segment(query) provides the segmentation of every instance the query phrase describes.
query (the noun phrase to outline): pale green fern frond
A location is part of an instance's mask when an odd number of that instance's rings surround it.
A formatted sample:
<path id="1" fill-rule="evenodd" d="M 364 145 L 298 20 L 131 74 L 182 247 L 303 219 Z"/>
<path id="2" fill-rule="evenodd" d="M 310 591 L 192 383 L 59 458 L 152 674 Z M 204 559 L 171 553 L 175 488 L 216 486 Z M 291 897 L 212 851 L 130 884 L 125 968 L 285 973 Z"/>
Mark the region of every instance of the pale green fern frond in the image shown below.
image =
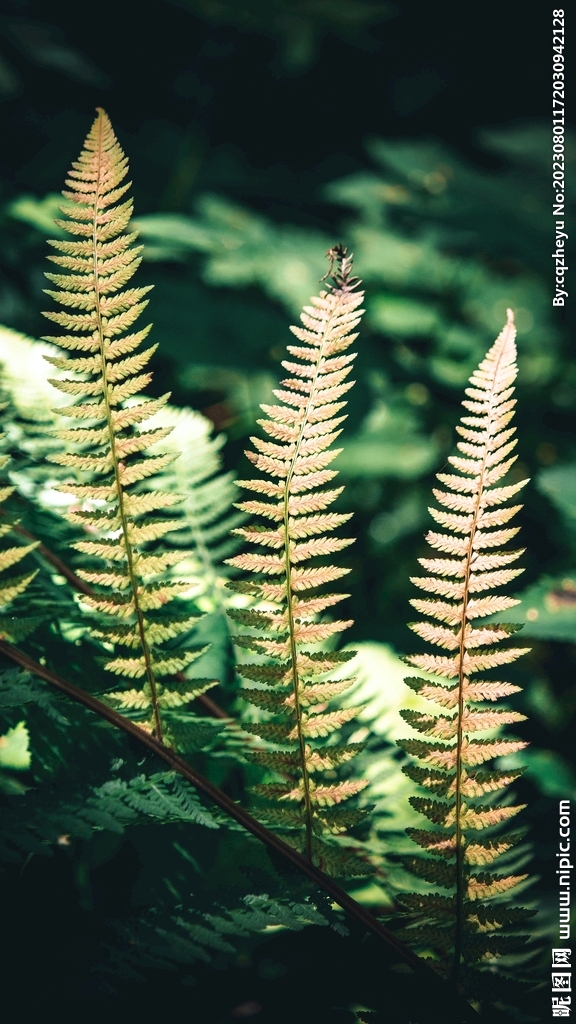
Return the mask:
<path id="1" fill-rule="evenodd" d="M 164 491 L 183 496 L 176 513 L 183 517 L 182 528 L 167 535 L 168 543 L 189 549 L 190 554 L 179 570 L 179 575 L 188 579 L 193 587 L 195 601 L 204 612 L 226 609 L 232 599 L 224 584 L 231 574 L 223 566 L 223 560 L 233 554 L 239 547 L 239 541 L 230 532 L 247 519 L 244 513 L 234 512 L 232 507 L 239 494 L 232 472 L 222 472 L 221 450 L 225 440 L 224 435 L 212 436 L 213 427 L 210 421 L 200 413 L 188 408 L 179 409 L 166 405 L 153 419 L 151 427 L 171 427 L 171 433 L 151 448 L 151 454 L 173 452 L 178 454 L 178 458 L 162 470 L 157 477 L 157 485 Z"/>
<path id="2" fill-rule="evenodd" d="M 148 777 L 141 775 L 127 780 L 113 779 L 87 792 L 71 794 L 56 808 L 47 806 L 43 793 L 29 793 L 27 815 L 23 815 L 19 807 L 9 808 L 5 816 L 0 853 L 0 860 L 14 860 L 16 855 L 47 854 L 46 845 L 55 845 L 63 834 L 79 839 L 89 840 L 95 832 L 104 830 L 114 833 L 123 833 L 127 826 L 145 822 L 152 823 L 187 822 L 213 829 L 219 828 L 218 823 L 199 801 L 195 792 L 173 773 L 161 772 Z"/>
<path id="3" fill-rule="evenodd" d="M 44 314 L 67 333 L 43 339 L 76 354 L 47 357 L 58 370 L 73 371 L 75 377 L 52 380 L 54 386 L 74 399 L 65 411 L 78 425 L 56 431 L 69 450 L 51 456 L 52 461 L 75 472 L 74 482 L 55 485 L 61 491 L 74 494 L 79 503 L 67 513 L 70 521 L 85 528 L 90 537 L 73 545 L 95 563 L 93 568 L 77 572 L 95 591 L 82 600 L 99 619 L 95 635 L 107 644 L 128 648 L 130 653 L 109 655 L 105 666 L 117 675 L 142 680 L 138 700 L 128 693 L 110 695 L 111 702 L 137 716 L 143 728 L 153 730 L 159 740 L 169 732 L 168 709 L 196 696 L 196 688 L 168 699 L 169 684 L 158 681 L 185 669 L 199 653 L 188 650 L 161 650 L 164 641 L 189 631 L 195 621 L 185 608 L 176 612 L 165 607 L 189 589 L 189 582 L 167 579 L 167 570 L 182 556 L 146 546 L 181 526 L 183 520 L 157 516 L 182 500 L 178 494 L 157 489 L 143 491 L 138 484 L 160 472 L 177 457 L 173 451 L 152 457 L 148 449 L 169 434 L 171 427 L 148 428 L 145 423 L 166 404 L 168 398 L 127 402 L 142 392 L 152 377 L 146 368 L 156 346 L 140 349 L 151 327 L 130 331 L 146 305 L 149 288 L 126 287 L 140 263 L 142 247 L 133 247 L 136 235 L 124 233 L 132 214 L 132 202 L 123 198 L 130 184 L 123 184 L 128 165 L 105 112 L 100 109 L 78 161 L 73 164 L 62 210 L 66 217 L 56 223 L 75 239 L 51 241 L 58 254 L 49 258 L 63 271 L 46 275 L 55 287 L 47 292 L 65 311 Z"/>
<path id="4" fill-rule="evenodd" d="M 95 964 L 93 970 L 97 975 L 100 970 L 107 975 L 144 979 L 148 976 L 151 967 L 169 969 L 198 961 L 210 963 L 217 955 L 220 969 L 230 957 L 238 958 L 238 943 L 250 936 L 261 936 L 270 931 L 279 929 L 298 932 L 311 925 L 327 927 L 331 922 L 329 912 L 323 915 L 309 901 L 296 903 L 283 896 L 274 899 L 266 895 L 249 894 L 243 897 L 239 905 L 232 907 L 208 905 L 208 909 L 202 909 L 202 904 L 183 908 L 181 904 L 176 912 L 164 907 L 151 908 L 117 929 L 119 942 L 114 946 L 108 946 L 106 960 L 101 964 Z"/>
<path id="5" fill-rule="evenodd" d="M 442 487 L 433 492 L 441 508 L 429 510 L 443 532 L 429 531 L 426 541 L 444 556 L 418 559 L 428 574 L 412 581 L 431 597 L 410 602 L 427 620 L 411 624 L 412 630 L 447 654 L 417 654 L 407 659 L 410 664 L 435 676 L 435 681 L 412 677 L 405 681 L 417 694 L 448 713 L 401 712 L 406 722 L 427 739 L 399 740 L 400 747 L 421 761 L 421 765 L 407 765 L 403 771 L 431 795 L 412 797 L 410 803 L 436 827 L 407 829 L 411 838 L 426 852 L 426 857 L 407 857 L 404 864 L 420 878 L 452 891 L 451 896 L 404 894 L 397 898 L 417 921 L 401 933 L 407 941 L 435 951 L 440 971 L 478 991 L 481 979 L 471 966 L 513 951 L 522 945 L 522 937 L 502 935 L 502 927 L 524 920 L 531 912 L 486 902 L 514 889 L 527 875 L 494 871 L 493 864 L 522 838 L 519 832 L 494 833 L 503 823 L 507 826 L 522 808 L 500 800 L 500 793 L 523 772 L 482 767 L 494 758 L 523 749 L 525 742 L 500 737 L 498 727 L 523 720 L 526 716 L 493 704 L 520 689 L 506 682 L 477 678 L 484 672 L 515 661 L 527 649 L 495 646 L 513 634 L 518 626 L 481 620 L 514 606 L 517 600 L 491 592 L 515 579 L 522 570 L 510 567 L 523 552 L 501 549 L 518 531 L 507 526 L 521 505 L 501 507 L 524 487 L 525 480 L 502 486 L 501 482 L 514 462 L 513 385 L 517 374 L 514 319 L 509 309 L 507 325 L 471 378 L 463 404 L 467 412 L 457 429 L 459 454 L 448 458 L 455 472 L 437 474 Z"/>
<path id="6" fill-rule="evenodd" d="M 348 758 L 341 748 L 322 742 L 356 715 L 358 709 L 333 709 L 332 703 L 344 688 L 342 681 L 325 677 L 353 655 L 317 649 L 350 625 L 350 621 L 318 619 L 319 614 L 341 601 L 346 595 L 309 593 L 345 575 L 350 570 L 332 565 L 317 565 L 312 560 L 344 549 L 353 541 L 329 535 L 351 516 L 327 511 L 343 488 L 322 490 L 338 473 L 329 467 L 339 450 L 331 446 L 341 432 L 343 398 L 354 382 L 347 381 L 354 356 L 346 352 L 357 336 L 354 331 L 360 320 L 363 294 L 355 290 L 359 280 L 352 276 L 352 258 L 340 247 L 330 252 L 337 265 L 332 284 L 303 309 L 301 327 L 291 327 L 300 344 L 287 346 L 291 358 L 282 364 L 290 375 L 275 393 L 281 404 L 262 407 L 268 417 L 260 422 L 270 441 L 252 438 L 256 451 L 245 454 L 264 475 L 241 484 L 270 500 L 247 500 L 237 506 L 246 513 L 263 517 L 267 525 L 244 526 L 234 532 L 261 549 L 228 559 L 235 568 L 259 574 L 259 581 L 229 584 L 265 604 L 261 610 L 232 610 L 231 617 L 259 633 L 236 637 L 236 644 L 269 658 L 269 662 L 240 665 L 241 674 L 259 685 L 242 691 L 244 698 L 274 717 L 245 726 L 277 748 L 250 751 L 250 759 L 282 776 L 282 780 L 257 787 L 257 792 L 276 804 L 265 812 L 267 820 L 294 831 L 290 839 L 321 867 L 333 874 L 362 873 L 367 866 L 344 847 L 326 843 L 325 834 L 343 832 L 364 815 L 340 806 L 364 787 L 362 780 L 333 781 L 336 767 Z"/>

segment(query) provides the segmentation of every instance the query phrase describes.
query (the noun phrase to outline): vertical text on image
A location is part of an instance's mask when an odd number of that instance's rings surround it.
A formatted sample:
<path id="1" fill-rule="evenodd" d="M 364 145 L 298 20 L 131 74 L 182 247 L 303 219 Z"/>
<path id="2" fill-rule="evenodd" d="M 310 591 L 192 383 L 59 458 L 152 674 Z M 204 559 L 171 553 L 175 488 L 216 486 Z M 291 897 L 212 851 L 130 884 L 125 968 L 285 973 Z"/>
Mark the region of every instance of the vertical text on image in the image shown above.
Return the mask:
<path id="1" fill-rule="evenodd" d="M 555 294 L 552 302 L 553 306 L 563 307 L 568 296 L 565 278 L 568 267 L 566 263 L 566 245 L 568 236 L 564 229 L 565 191 L 565 65 L 564 57 L 565 41 L 565 13 L 563 9 L 553 9 L 552 15 L 552 160 L 553 216 L 555 220 L 555 250 L 552 254 L 555 264 Z"/>

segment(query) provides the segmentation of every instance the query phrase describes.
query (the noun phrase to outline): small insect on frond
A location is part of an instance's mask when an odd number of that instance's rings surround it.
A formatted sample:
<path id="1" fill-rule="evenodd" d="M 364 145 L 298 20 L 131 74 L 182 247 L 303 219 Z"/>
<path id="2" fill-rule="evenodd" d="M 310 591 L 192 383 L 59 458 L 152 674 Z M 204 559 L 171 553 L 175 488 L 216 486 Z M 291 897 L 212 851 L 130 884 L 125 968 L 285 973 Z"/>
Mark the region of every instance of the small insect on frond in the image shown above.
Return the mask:
<path id="1" fill-rule="evenodd" d="M 38 546 L 38 542 L 22 543 L 14 528 L 18 526 L 20 520 L 10 511 L 3 508 L 4 503 L 16 491 L 16 487 L 5 481 L 0 482 L 0 639 L 14 642 L 24 637 L 38 625 L 38 618 L 27 617 L 20 607 L 12 608 L 13 603 L 22 596 L 39 570 L 33 570 L 13 575 L 4 576 Z M 10 455 L 5 452 L 7 436 L 5 432 L 0 432 L 0 471 L 4 470 L 10 462 Z M 0 404 L 0 414 L 5 414 L 10 404 L 3 400 Z"/>
<path id="2" fill-rule="evenodd" d="M 124 198 L 131 183 L 124 183 L 128 163 L 117 141 L 107 114 L 100 109 L 78 160 L 72 165 L 61 209 L 66 218 L 55 222 L 74 238 L 49 242 L 59 254 L 49 257 L 61 270 L 46 275 L 56 288 L 46 291 L 65 311 L 44 313 L 66 333 L 44 339 L 74 354 L 47 358 L 59 370 L 70 370 L 75 376 L 51 381 L 54 386 L 74 399 L 64 412 L 80 424 L 56 431 L 68 450 L 51 456 L 51 460 L 75 472 L 75 481 L 58 485 L 58 490 L 74 494 L 80 505 L 68 513 L 69 520 L 85 529 L 90 538 L 73 544 L 93 565 L 77 574 L 94 588 L 94 595 L 82 599 L 98 620 L 94 635 L 108 646 L 128 648 L 129 653 L 109 655 L 106 666 L 114 674 L 142 681 L 139 688 L 109 695 L 109 701 L 131 713 L 160 739 L 171 736 L 170 710 L 193 699 L 202 688 L 200 679 L 182 690 L 171 687 L 165 678 L 185 670 L 199 652 L 163 645 L 189 632 L 196 620 L 183 603 L 176 612 L 166 606 L 191 588 L 189 582 L 167 578 L 167 570 L 185 556 L 185 551 L 163 551 L 156 543 L 169 532 L 182 527 L 182 519 L 161 517 L 163 512 L 179 502 L 182 496 L 159 489 L 143 490 L 141 484 L 164 470 L 178 455 L 173 450 L 151 456 L 149 448 L 170 434 L 171 426 L 149 428 L 146 422 L 166 404 L 169 394 L 154 400 L 138 399 L 153 375 L 146 368 L 157 346 L 141 349 L 151 325 L 132 333 L 131 329 L 146 306 L 149 287 L 126 287 L 140 264 L 142 247 L 133 245 L 137 234 L 125 232 L 132 213 L 132 200 Z"/>
<path id="3" fill-rule="evenodd" d="M 350 291 L 357 287 L 361 282 L 357 276 L 352 275 L 353 259 L 353 254 L 348 254 L 348 249 L 338 242 L 334 247 L 328 249 L 326 255 L 329 260 L 329 268 L 325 275 L 321 278 L 321 283 L 331 277 L 333 288 L 338 289 L 345 288 Z"/>
<path id="4" fill-rule="evenodd" d="M 327 511 L 343 488 L 321 489 L 338 474 L 329 467 L 339 450 L 332 445 L 341 432 L 345 394 L 353 385 L 347 380 L 355 356 L 347 351 L 357 336 L 354 330 L 360 322 L 363 293 L 356 291 L 359 280 L 351 276 L 352 258 L 342 247 L 330 251 L 332 282 L 301 314 L 302 327 L 291 327 L 300 345 L 288 345 L 289 359 L 282 364 L 289 374 L 275 394 L 280 404 L 261 406 L 268 418 L 258 421 L 271 440 L 251 439 L 255 449 L 245 453 L 263 476 L 239 483 L 269 500 L 247 500 L 237 505 L 243 512 L 264 518 L 266 524 L 238 527 L 234 532 L 256 546 L 257 550 L 228 559 L 233 567 L 258 574 L 258 581 L 233 583 L 228 585 L 255 598 L 260 608 L 231 611 L 230 616 L 256 632 L 237 637 L 235 643 L 269 659 L 262 663 L 241 665 L 242 676 L 258 684 L 242 691 L 243 697 L 273 717 L 246 727 L 275 746 L 251 751 L 250 759 L 281 776 L 280 781 L 257 787 L 258 794 L 276 803 L 265 812 L 269 821 L 297 831 L 289 841 L 300 844 L 307 856 L 333 874 L 366 872 L 365 862 L 344 847 L 328 844 L 325 833 L 341 833 L 363 818 L 364 811 L 340 806 L 362 789 L 366 783 L 350 780 L 333 782 L 336 767 L 359 750 L 321 742 L 352 719 L 360 709 L 338 709 L 333 702 L 354 680 L 329 679 L 330 673 L 353 655 L 349 652 L 324 651 L 321 646 L 352 624 L 348 621 L 326 619 L 320 615 L 348 595 L 312 592 L 345 575 L 349 569 L 311 562 L 346 548 L 353 541 L 332 535 L 351 515 Z"/>
<path id="5" fill-rule="evenodd" d="M 503 546 L 519 532 L 507 525 L 521 506 L 506 506 L 528 481 L 500 484 L 514 463 L 513 386 L 517 374 L 514 320 L 510 309 L 506 326 L 470 380 L 463 403 L 466 411 L 458 427 L 458 453 L 448 459 L 455 472 L 437 474 L 442 487 L 433 492 L 440 507 L 429 510 L 443 532 L 429 531 L 426 541 L 443 556 L 418 559 L 428 575 L 414 578 L 413 583 L 430 596 L 410 602 L 427 619 L 410 625 L 415 633 L 447 654 L 417 654 L 406 659 L 411 665 L 435 676 L 437 681 L 409 677 L 407 684 L 432 704 L 448 710 L 448 715 L 403 711 L 403 718 L 426 739 L 399 740 L 401 747 L 427 767 L 405 766 L 407 775 L 435 796 L 412 797 L 411 804 L 435 826 L 434 830 L 408 829 L 411 838 L 426 852 L 426 857 L 408 857 L 407 866 L 419 877 L 453 891 L 451 896 L 404 894 L 399 901 L 420 920 L 403 932 L 407 941 L 435 950 L 440 970 L 457 982 L 463 969 L 470 978 L 471 965 L 511 951 L 522 942 L 522 937 L 502 937 L 500 929 L 510 921 L 510 905 L 493 907 L 485 902 L 513 888 L 528 876 L 493 873 L 493 862 L 517 843 L 522 834 L 494 834 L 523 808 L 498 801 L 499 794 L 523 772 L 481 767 L 494 758 L 521 750 L 527 743 L 493 733 L 501 726 L 521 721 L 526 717 L 512 710 L 494 708 L 494 702 L 520 689 L 506 682 L 477 678 L 481 673 L 515 661 L 527 648 L 497 647 L 520 627 L 492 621 L 492 616 L 519 603 L 514 599 L 490 592 L 514 580 L 523 569 L 510 568 L 524 550 L 504 550 Z M 529 912 L 518 908 L 514 922 L 529 916 Z"/>

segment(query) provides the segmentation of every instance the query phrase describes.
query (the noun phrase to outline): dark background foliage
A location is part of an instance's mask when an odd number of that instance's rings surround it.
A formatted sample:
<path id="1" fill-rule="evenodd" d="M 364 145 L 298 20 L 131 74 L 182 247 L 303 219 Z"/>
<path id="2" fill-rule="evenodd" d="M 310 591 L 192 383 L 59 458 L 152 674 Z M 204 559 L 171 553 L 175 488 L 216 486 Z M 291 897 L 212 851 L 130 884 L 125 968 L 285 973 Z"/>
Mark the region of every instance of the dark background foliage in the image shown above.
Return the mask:
<path id="1" fill-rule="evenodd" d="M 466 374 L 496 335 L 506 303 L 526 306 L 519 319 L 521 364 L 524 326 L 527 370 L 518 387 L 521 465 L 533 479 L 523 518 L 527 588 L 548 574 L 566 625 L 534 632 L 533 651 L 513 675 L 526 689 L 516 705 L 532 717 L 519 731 L 540 752 L 517 792 L 527 800 L 542 893 L 552 890 L 556 800 L 575 791 L 573 730 L 576 623 L 572 616 L 576 502 L 570 500 L 576 407 L 576 359 L 563 312 L 550 309 L 552 224 L 548 158 L 550 90 L 549 9 L 512 2 L 475 4 L 322 0 L 149 0 L 145 6 L 102 0 L 94 9 L 68 1 L 5 0 L 0 18 L 0 93 L 2 224 L 0 243 L 0 321 L 32 336 L 40 336 L 46 225 L 38 202 L 59 190 L 98 104 L 107 109 L 130 160 L 136 205 L 151 252 L 141 277 L 157 285 L 151 304 L 157 342 L 155 392 L 173 389 L 173 401 L 199 409 L 229 434 L 225 464 L 244 473 L 243 449 L 258 407 L 277 379 L 288 314 L 294 317 L 295 294 L 322 274 L 324 245 L 342 237 L 357 249 L 359 272 L 367 279 L 369 310 L 347 432 L 364 469 L 342 464 L 359 541 L 351 551 L 350 613 L 357 620 L 348 640 L 389 642 L 400 652 L 414 649 L 406 624 L 416 555 L 422 552 L 431 477 L 446 459 Z M 111 909 L 126 905 L 140 870 L 137 846 L 92 852 L 94 863 L 72 869 L 65 849 L 51 862 L 35 860 L 8 893 L 18 956 L 27 948 L 55 1008 L 65 988 L 79 1006 L 87 993 L 92 944 L 104 939 Z M 286 1001 L 318 940 L 313 929 L 276 940 L 260 958 L 237 963 L 224 985 L 208 970 L 184 996 L 208 1021 L 252 1014 L 266 1020 L 310 1019 Z M 335 978 L 360 976 L 361 945 L 346 973 L 326 940 L 319 969 L 334 985 L 333 1007 L 307 1000 L 311 1020 L 351 1020 L 346 1007 L 358 996 Z M 428 248 L 424 268 L 396 280 L 379 272 L 367 240 L 393 237 Z M 304 283 L 284 292 L 270 279 L 266 261 L 276 252 L 284 272 L 300 244 L 308 260 Z M 170 990 L 163 974 L 153 971 L 141 1006 L 166 1005 Z M 527 604 L 545 617 L 544 597 L 538 592 Z M 194 240 L 179 241 L 178 224 L 195 230 Z M 226 262 L 238 248 L 237 265 Z"/>

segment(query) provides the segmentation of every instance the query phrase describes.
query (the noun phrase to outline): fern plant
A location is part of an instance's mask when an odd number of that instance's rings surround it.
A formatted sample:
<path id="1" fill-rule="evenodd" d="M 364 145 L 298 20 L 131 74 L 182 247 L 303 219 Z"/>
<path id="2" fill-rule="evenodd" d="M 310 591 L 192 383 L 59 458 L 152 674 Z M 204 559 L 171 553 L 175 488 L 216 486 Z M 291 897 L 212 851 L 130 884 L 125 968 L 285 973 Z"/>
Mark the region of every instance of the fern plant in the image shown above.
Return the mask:
<path id="1" fill-rule="evenodd" d="M 177 455 L 171 451 L 154 457 L 146 454 L 150 446 L 169 434 L 171 427 L 139 428 L 167 402 L 169 396 L 127 404 L 127 400 L 141 393 L 152 377 L 144 370 L 157 346 L 138 351 L 151 326 L 126 334 L 146 307 L 149 288 L 125 288 L 138 267 L 142 247 L 134 247 L 135 233 L 124 233 L 132 212 L 132 200 L 122 200 L 130 184 L 123 184 L 128 165 L 105 112 L 100 108 L 79 159 L 73 166 L 64 196 L 68 201 L 61 209 L 66 218 L 56 222 L 75 239 L 50 241 L 58 254 L 48 258 L 68 272 L 46 274 L 57 290 L 46 290 L 65 310 L 44 314 L 68 333 L 43 339 L 79 356 L 46 357 L 56 368 L 74 371 L 75 378 L 52 380 L 55 387 L 76 399 L 65 412 L 84 425 L 58 430 L 56 435 L 74 449 L 50 455 L 52 461 L 75 470 L 82 482 L 57 484 L 58 489 L 75 495 L 81 506 L 68 512 L 69 520 L 85 528 L 92 536 L 73 545 L 96 564 L 93 569 L 79 569 L 77 574 L 97 589 L 95 596 L 85 596 L 84 603 L 99 617 L 92 634 L 114 652 L 106 661 L 106 668 L 123 678 L 143 680 L 143 686 L 107 694 L 107 701 L 139 718 L 141 726 L 173 741 L 169 717 L 211 684 L 170 681 L 165 678 L 185 669 L 199 653 L 192 650 L 163 650 L 163 644 L 189 631 L 196 619 L 186 610 L 163 609 L 190 585 L 165 578 L 166 570 L 183 559 L 183 551 L 146 550 L 146 546 L 182 525 L 181 520 L 153 516 L 180 501 L 179 495 L 158 490 L 141 492 L 134 486 L 165 468 Z M 128 648 L 130 653 L 116 653 L 115 647 Z"/>
<path id="2" fill-rule="evenodd" d="M 330 873 L 361 873 L 367 867 L 347 849 L 327 844 L 322 837 L 325 832 L 339 833 L 360 821 L 366 812 L 339 806 L 365 786 L 363 780 L 332 782 L 321 779 L 324 772 L 333 778 L 335 768 L 354 757 L 360 745 L 332 745 L 319 742 L 356 716 L 358 708 L 326 709 L 330 702 L 351 685 L 352 679 L 331 680 L 322 677 L 352 657 L 352 653 L 312 649 L 347 628 L 352 622 L 318 620 L 318 615 L 348 596 L 336 593 L 307 596 L 308 592 L 342 577 L 351 570 L 331 565 L 309 565 L 311 559 L 343 550 L 352 540 L 326 536 L 350 518 L 350 514 L 325 512 L 344 488 L 320 490 L 338 474 L 328 467 L 340 450 L 331 447 L 341 430 L 343 397 L 353 384 L 347 381 L 355 354 L 344 354 L 358 335 L 353 332 L 360 320 L 363 294 L 356 290 L 360 280 L 352 275 L 352 258 L 342 246 L 330 251 L 332 282 L 301 314 L 302 326 L 290 328 L 303 345 L 287 347 L 294 360 L 282 363 L 292 376 L 282 381 L 283 389 L 273 392 L 282 404 L 261 406 L 268 418 L 258 421 L 273 442 L 252 438 L 256 452 L 246 451 L 247 457 L 265 476 L 239 483 L 273 500 L 245 500 L 237 506 L 243 511 L 269 520 L 272 524 L 237 527 L 233 533 L 272 552 L 243 553 L 228 560 L 230 565 L 263 576 L 258 582 L 234 582 L 228 585 L 265 603 L 265 609 L 230 610 L 232 619 L 268 634 L 236 636 L 236 644 L 273 659 L 269 662 L 241 665 L 242 676 L 260 685 L 242 690 L 242 697 L 273 716 L 275 720 L 249 724 L 245 727 L 277 747 L 251 751 L 248 759 L 282 776 L 281 780 L 256 786 L 257 793 L 275 803 L 264 812 L 268 820 L 291 830 L 290 840 Z"/>
<path id="3" fill-rule="evenodd" d="M 341 426 L 353 355 L 349 352 L 361 314 L 360 282 L 352 275 L 352 258 L 341 246 L 331 251 L 331 283 L 303 310 L 302 327 L 292 328 L 300 344 L 289 346 L 288 377 L 262 425 L 270 440 L 255 439 L 249 458 L 264 475 L 245 484 L 260 497 L 238 505 L 242 514 L 262 516 L 267 525 L 233 526 L 233 533 L 264 550 L 227 559 L 237 569 L 259 574 L 231 588 L 252 599 L 252 606 L 230 610 L 250 633 L 237 641 L 260 657 L 242 672 L 255 685 L 242 691 L 265 716 L 250 728 L 265 742 L 245 756 L 273 776 L 256 790 L 271 803 L 265 817 L 284 830 L 291 848 L 168 746 L 177 741 L 179 708 L 207 687 L 185 680 L 166 682 L 173 673 L 182 674 L 196 654 L 179 645 L 196 620 L 187 604 L 177 613 L 175 599 L 190 589 L 190 580 L 178 581 L 170 572 L 188 552 L 160 550 L 158 542 L 184 524 L 169 512 L 181 500 L 168 471 L 177 453 L 155 448 L 166 440 L 171 426 L 150 422 L 168 400 L 144 401 L 141 393 L 151 377 L 145 369 L 154 349 L 139 350 L 149 328 L 128 334 L 146 303 L 146 289 L 126 288 L 140 260 L 134 234 L 125 234 L 132 207 L 124 198 L 126 163 L 105 113 L 101 110 L 71 175 L 60 225 L 73 239 L 53 241 L 59 272 L 48 275 L 64 311 L 46 314 L 67 333 L 51 340 L 63 351 L 48 360 L 69 376 L 53 384 L 74 400 L 67 413 L 79 424 L 56 430 L 66 449 L 51 456 L 61 468 L 75 471 L 75 481 L 58 483 L 59 491 L 75 494 L 78 505 L 67 512 L 70 522 L 90 535 L 73 543 L 86 561 L 79 572 L 91 591 L 81 598 L 93 616 L 91 633 L 106 653 L 105 668 L 118 675 L 142 680 L 142 687 L 107 694 L 108 701 L 126 712 L 124 717 L 47 666 L 70 655 L 56 629 L 47 630 L 36 646 L 44 651 L 39 661 L 1 641 L 2 654 L 90 710 L 131 738 L 136 748 L 164 761 L 172 771 L 136 774 L 133 749 L 123 778 L 108 778 L 109 729 L 86 729 L 83 713 L 66 722 L 43 693 L 34 696 L 27 676 L 0 682 L 9 712 L 13 698 L 49 712 L 62 734 L 39 767 L 32 793 L 13 809 L 6 850 L 30 853 L 72 835 L 87 837 L 101 828 L 119 832 L 141 819 L 201 825 L 212 834 L 221 819 L 208 814 L 189 789 L 189 782 L 216 803 L 223 813 L 279 854 L 326 894 L 329 909 L 322 923 L 317 913 L 263 897 L 257 915 L 262 927 L 330 923 L 332 899 L 385 942 L 443 996 L 446 985 L 318 867 L 334 874 L 358 874 L 371 870 L 341 835 L 364 818 L 365 810 L 345 803 L 365 787 L 363 779 L 337 778 L 336 769 L 352 759 L 363 746 L 337 737 L 359 709 L 335 707 L 336 698 L 353 683 L 339 673 L 352 654 L 331 649 L 337 635 L 351 623 L 322 616 L 347 595 L 316 591 L 350 570 L 311 561 L 341 550 L 352 541 L 330 535 L 350 517 L 329 510 L 343 488 L 323 489 L 337 475 L 330 467 Z M 178 957 L 180 928 L 199 946 L 228 952 L 218 935 L 234 931 L 225 917 L 204 924 L 174 919 L 173 908 L 165 908 L 143 931 L 163 937 Z M 102 686 L 93 644 L 81 645 L 68 667 L 77 678 L 88 665 L 92 689 Z M 37 786 L 57 762 L 72 791 L 68 800 L 63 785 Z M 74 752 L 76 772 L 68 772 L 69 753 L 77 735 L 86 737 Z M 221 536 L 223 523 L 211 517 L 210 498 L 205 520 Z M 147 955 L 146 938 L 133 953 Z M 148 489 L 153 474 L 164 488 Z M 126 762 L 115 759 L 113 773 Z"/>
<path id="4" fill-rule="evenodd" d="M 519 937 L 502 935 L 502 927 L 524 920 L 531 912 L 505 903 L 493 905 L 491 900 L 510 891 L 528 876 L 494 872 L 491 865 L 517 843 L 522 833 L 494 833 L 495 828 L 515 816 L 523 807 L 495 797 L 524 771 L 480 767 L 490 760 L 522 749 L 527 743 L 499 737 L 498 727 L 523 720 L 524 714 L 487 705 L 520 690 L 510 683 L 476 678 L 480 673 L 515 661 L 527 649 L 490 646 L 508 638 L 519 626 L 478 620 L 503 612 L 519 602 L 511 597 L 490 593 L 516 578 L 524 570 L 510 567 L 523 551 L 501 549 L 519 530 L 506 526 L 522 506 L 504 506 L 528 481 L 524 480 L 505 486 L 497 485 L 514 463 L 515 429 L 509 426 L 514 411 L 513 384 L 517 374 L 514 319 L 509 309 L 507 324 L 471 379 L 463 405 L 470 414 L 461 417 L 459 454 L 448 459 L 457 473 L 437 475 L 445 490 L 433 490 L 441 509 L 430 508 L 431 517 L 447 532 L 428 532 L 427 541 L 436 550 L 451 556 L 419 559 L 427 574 L 412 581 L 432 597 L 410 601 L 428 619 L 410 625 L 421 638 L 451 653 L 446 655 L 420 654 L 407 658 L 408 663 L 437 677 L 433 682 L 411 677 L 405 682 L 425 699 L 452 713 L 437 715 L 406 710 L 401 713 L 410 726 L 432 740 L 408 739 L 399 741 L 401 747 L 424 764 L 405 766 L 404 772 L 427 791 L 427 796 L 411 797 L 412 806 L 439 828 L 433 830 L 409 829 L 408 834 L 428 855 L 408 858 L 405 865 L 420 878 L 453 891 L 452 895 L 411 893 L 398 896 L 399 902 L 417 918 L 403 933 L 407 941 L 434 950 L 439 970 L 458 984 L 464 977 L 474 993 L 483 979 L 469 965 L 510 952 L 522 942 Z M 489 738 L 477 738 L 478 733 L 491 731 Z M 478 834 L 488 828 L 487 838 Z"/>

